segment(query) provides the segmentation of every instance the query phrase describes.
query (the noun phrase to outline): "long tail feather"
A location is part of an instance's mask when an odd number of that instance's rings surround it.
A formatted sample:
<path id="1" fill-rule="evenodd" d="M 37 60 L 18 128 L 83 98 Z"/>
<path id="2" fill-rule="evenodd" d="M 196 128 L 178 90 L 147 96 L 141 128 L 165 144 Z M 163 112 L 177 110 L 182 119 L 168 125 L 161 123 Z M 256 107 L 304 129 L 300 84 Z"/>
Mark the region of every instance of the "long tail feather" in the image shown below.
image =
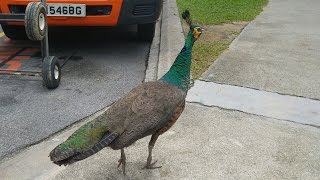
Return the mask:
<path id="1" fill-rule="evenodd" d="M 109 134 L 104 135 L 102 139 L 95 145 L 90 149 L 85 151 L 81 153 L 77 156 L 74 157 L 75 160 L 81 160 L 86 158 L 96 153 L 105 147 L 106 147 L 118 136 L 116 135 L 111 133 L 107 133 Z"/>
<path id="2" fill-rule="evenodd" d="M 66 165 L 74 163 L 74 162 L 82 160 L 98 152 L 105 147 L 106 147 L 119 135 L 109 132 L 107 132 L 101 139 L 99 142 L 92 147 L 83 151 L 69 151 L 65 152 L 60 150 L 58 146 L 50 152 L 50 156 L 49 154 L 51 160 L 54 163 L 58 165 Z"/>

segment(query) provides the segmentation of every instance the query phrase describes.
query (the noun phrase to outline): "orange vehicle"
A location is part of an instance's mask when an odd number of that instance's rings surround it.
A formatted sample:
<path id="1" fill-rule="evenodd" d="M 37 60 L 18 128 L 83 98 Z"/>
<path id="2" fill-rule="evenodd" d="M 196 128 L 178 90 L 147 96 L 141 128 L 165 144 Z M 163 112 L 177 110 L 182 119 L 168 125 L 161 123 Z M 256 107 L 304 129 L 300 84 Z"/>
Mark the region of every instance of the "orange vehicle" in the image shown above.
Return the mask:
<path id="1" fill-rule="evenodd" d="M 138 25 L 138 35 L 141 40 L 152 40 L 154 33 L 155 23 L 159 16 L 162 8 L 162 0 L 47 0 L 47 5 L 48 26 L 107 26 L 130 25 Z M 0 0 L 0 13 L 11 14 L 24 14 L 27 4 L 36 0 Z M 12 39 L 23 39 L 26 37 L 23 23 L 15 22 L 2 22 L 1 25 L 6 36 Z"/>

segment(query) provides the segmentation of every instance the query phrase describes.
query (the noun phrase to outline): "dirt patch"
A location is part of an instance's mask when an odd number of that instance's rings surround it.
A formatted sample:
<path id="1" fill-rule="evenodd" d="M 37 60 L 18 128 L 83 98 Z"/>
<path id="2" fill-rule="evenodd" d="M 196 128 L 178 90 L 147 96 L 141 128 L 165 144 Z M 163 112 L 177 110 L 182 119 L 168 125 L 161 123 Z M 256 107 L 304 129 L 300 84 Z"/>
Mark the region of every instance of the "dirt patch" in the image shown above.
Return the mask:
<path id="1" fill-rule="evenodd" d="M 226 41 L 231 42 L 239 35 L 242 30 L 248 23 L 249 22 L 236 22 L 232 23 L 219 25 L 212 25 L 202 26 L 205 30 L 205 31 L 200 38 L 197 43 L 200 42 L 208 42 L 210 43 L 214 41 Z M 183 24 L 183 29 L 186 35 L 189 29 L 188 25 L 184 23 Z"/>
<path id="2" fill-rule="evenodd" d="M 218 25 L 212 25 L 202 26 L 205 30 L 201 37 L 195 44 L 193 51 L 193 62 L 191 71 L 193 79 L 198 79 L 210 66 L 219 56 L 224 50 L 228 48 L 231 42 L 240 34 L 242 30 L 249 22 L 236 22 L 232 23 Z M 189 30 L 188 24 L 183 23 L 183 28 L 185 36 Z"/>

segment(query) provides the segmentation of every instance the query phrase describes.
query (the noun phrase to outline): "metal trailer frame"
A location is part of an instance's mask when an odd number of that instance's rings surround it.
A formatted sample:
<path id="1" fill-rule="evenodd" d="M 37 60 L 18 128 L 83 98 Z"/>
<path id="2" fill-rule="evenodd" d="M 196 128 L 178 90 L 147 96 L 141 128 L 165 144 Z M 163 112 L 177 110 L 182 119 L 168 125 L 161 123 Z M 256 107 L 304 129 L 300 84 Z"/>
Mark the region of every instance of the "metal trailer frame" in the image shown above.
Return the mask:
<path id="1" fill-rule="evenodd" d="M 0 70 L 0 74 L 9 75 L 14 75 L 35 76 L 42 76 L 44 84 L 48 89 L 54 89 L 58 87 L 60 83 L 61 73 L 61 69 L 68 60 L 71 57 L 69 57 L 65 60 L 64 61 L 61 66 L 57 59 L 56 60 L 54 56 L 49 55 L 48 31 L 47 17 L 46 15 L 45 18 L 45 33 L 43 38 L 41 41 L 41 52 L 43 60 L 43 63 L 49 59 L 50 63 L 55 59 L 54 61 L 56 61 L 58 69 L 53 69 L 53 72 L 48 72 L 51 70 L 44 70 L 44 68 L 42 68 L 42 72 L 29 71 L 17 70 Z M 7 22 L 26 22 L 26 18 L 25 14 L 8 14 L 0 13 L 0 23 Z M 47 15 L 47 5 L 46 0 L 40 0 L 40 2 L 44 5 L 46 13 Z M 58 81 L 53 84 L 52 84 L 52 79 Z M 31 2 L 29 3 L 33 3 L 35 2 Z M 52 76 L 50 77 L 47 76 Z M 45 81 L 50 81 L 48 82 Z"/>

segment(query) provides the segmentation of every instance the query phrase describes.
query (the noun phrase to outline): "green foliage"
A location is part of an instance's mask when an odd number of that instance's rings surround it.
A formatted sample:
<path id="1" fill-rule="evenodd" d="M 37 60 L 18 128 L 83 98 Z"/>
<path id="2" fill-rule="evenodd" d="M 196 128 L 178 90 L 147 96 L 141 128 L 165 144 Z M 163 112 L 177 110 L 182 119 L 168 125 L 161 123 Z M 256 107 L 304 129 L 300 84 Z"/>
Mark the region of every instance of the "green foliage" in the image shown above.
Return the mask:
<path id="1" fill-rule="evenodd" d="M 181 14 L 184 10 L 188 9 L 190 12 L 194 22 L 199 23 L 203 25 L 214 24 L 218 24 L 231 22 L 238 21 L 251 21 L 261 12 L 263 7 L 267 4 L 268 0 L 176 0 Z"/>

